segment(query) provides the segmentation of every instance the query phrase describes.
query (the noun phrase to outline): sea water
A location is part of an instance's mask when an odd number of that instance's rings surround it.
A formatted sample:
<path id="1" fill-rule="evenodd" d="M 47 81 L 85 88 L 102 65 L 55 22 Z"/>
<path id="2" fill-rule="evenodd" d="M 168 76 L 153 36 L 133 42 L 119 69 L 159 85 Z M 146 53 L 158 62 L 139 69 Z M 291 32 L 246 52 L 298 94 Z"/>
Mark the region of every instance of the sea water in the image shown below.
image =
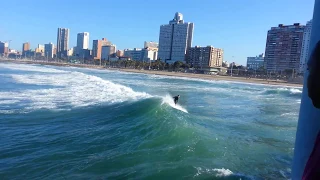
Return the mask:
<path id="1" fill-rule="evenodd" d="M 53 66 L 0 63 L 0 179 L 172 179 L 289 179 L 302 88 L 259 85 L 221 81 L 215 81 L 130 73 L 115 71 Z M 170 98 L 179 94 L 181 98 L 176 108 Z"/>

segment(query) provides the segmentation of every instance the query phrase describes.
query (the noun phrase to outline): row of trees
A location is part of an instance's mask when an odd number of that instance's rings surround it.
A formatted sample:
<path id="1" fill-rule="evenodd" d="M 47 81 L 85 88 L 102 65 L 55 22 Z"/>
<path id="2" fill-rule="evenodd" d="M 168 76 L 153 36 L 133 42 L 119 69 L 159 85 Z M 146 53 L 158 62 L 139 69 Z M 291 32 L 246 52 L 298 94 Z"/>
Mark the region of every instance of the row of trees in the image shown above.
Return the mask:
<path id="1" fill-rule="evenodd" d="M 103 65 L 107 67 L 120 68 L 124 68 L 143 69 L 147 69 L 164 70 L 168 70 L 175 71 L 184 70 L 190 68 L 190 65 L 187 64 L 180 61 L 178 61 L 173 64 L 169 64 L 164 62 L 160 60 L 152 61 L 144 61 L 124 60 L 110 61 L 108 60 L 94 60 L 90 62 L 87 62 L 88 64 Z"/>

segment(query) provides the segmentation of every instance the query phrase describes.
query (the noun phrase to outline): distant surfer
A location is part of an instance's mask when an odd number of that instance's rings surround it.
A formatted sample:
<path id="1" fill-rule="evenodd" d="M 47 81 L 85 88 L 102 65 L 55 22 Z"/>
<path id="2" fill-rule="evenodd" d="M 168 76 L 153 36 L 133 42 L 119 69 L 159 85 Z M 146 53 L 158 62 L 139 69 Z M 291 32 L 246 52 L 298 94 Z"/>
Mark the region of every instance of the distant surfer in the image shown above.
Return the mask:
<path id="1" fill-rule="evenodd" d="M 180 95 L 175 96 L 173 97 L 175 105 L 176 105 L 180 97 Z"/>

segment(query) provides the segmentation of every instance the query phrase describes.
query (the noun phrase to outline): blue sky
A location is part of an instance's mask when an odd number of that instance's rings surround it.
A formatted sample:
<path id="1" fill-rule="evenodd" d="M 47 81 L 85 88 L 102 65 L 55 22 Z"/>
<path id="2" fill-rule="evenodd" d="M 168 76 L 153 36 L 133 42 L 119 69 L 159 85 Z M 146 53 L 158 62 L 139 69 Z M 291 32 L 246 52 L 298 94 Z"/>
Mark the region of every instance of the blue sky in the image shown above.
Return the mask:
<path id="1" fill-rule="evenodd" d="M 77 33 L 86 31 L 90 33 L 90 48 L 93 39 L 100 39 L 104 37 L 116 44 L 118 49 L 143 47 L 143 41 L 158 41 L 159 35 L 159 25 L 166 24 L 174 17 L 175 12 L 181 12 L 184 16 L 184 21 L 195 23 L 193 46 L 198 45 L 203 46 L 210 45 L 224 49 L 224 59 L 230 62 L 234 61 L 242 64 L 246 64 L 246 57 L 251 56 L 255 56 L 264 52 L 267 32 L 270 27 L 280 24 L 292 24 L 296 22 L 304 24 L 312 18 L 314 0 L 193 0 L 159 0 L 155 1 L 143 0 L 124 0 L 120 1 L 100 0 L 93 0 L 89 1 L 81 0 L 31 0 L 27 1 L 23 0 L 8 0 L 1 2 L 0 13 L 2 20 L 0 27 L 0 41 L 12 40 L 10 48 L 21 50 L 23 42 L 31 42 L 31 48 L 35 48 L 39 44 L 44 44 L 50 42 L 56 43 L 57 27 L 65 27 L 70 29 L 70 47 L 75 46 Z"/>

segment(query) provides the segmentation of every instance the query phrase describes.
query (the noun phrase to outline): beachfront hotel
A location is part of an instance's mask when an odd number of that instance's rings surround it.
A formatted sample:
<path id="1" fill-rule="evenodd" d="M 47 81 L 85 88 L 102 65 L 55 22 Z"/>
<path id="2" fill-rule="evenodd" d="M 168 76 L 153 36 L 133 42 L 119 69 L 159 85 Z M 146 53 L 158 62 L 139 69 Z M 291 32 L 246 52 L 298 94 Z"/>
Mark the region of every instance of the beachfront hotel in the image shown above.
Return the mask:
<path id="1" fill-rule="evenodd" d="M 222 67 L 223 59 L 223 49 L 212 47 L 214 46 L 209 46 L 203 47 L 199 46 L 195 46 L 188 49 L 186 57 L 186 62 L 192 66 L 193 67 L 202 70 L 210 72 L 217 72 L 220 70 L 218 69 L 214 69 L 218 67 Z"/>
<path id="2" fill-rule="evenodd" d="M 159 43 L 159 45 L 158 58 L 167 63 L 171 64 L 177 61 L 185 61 L 185 57 L 188 47 L 189 49 L 192 45 L 193 34 L 194 24 L 189 22 L 184 22 L 182 14 L 177 12 L 175 15 L 173 20 L 169 21 L 169 24 L 163 25 L 160 26 Z"/>
<path id="3" fill-rule="evenodd" d="M 293 25 L 287 25 L 279 24 L 278 27 L 273 27 L 268 31 L 266 44 L 265 55 L 265 64 L 267 71 L 279 73 L 286 70 L 294 70 L 296 73 L 299 69 L 300 59 L 301 53 L 303 36 L 304 32 L 305 26 L 298 23 L 294 23 Z"/>

